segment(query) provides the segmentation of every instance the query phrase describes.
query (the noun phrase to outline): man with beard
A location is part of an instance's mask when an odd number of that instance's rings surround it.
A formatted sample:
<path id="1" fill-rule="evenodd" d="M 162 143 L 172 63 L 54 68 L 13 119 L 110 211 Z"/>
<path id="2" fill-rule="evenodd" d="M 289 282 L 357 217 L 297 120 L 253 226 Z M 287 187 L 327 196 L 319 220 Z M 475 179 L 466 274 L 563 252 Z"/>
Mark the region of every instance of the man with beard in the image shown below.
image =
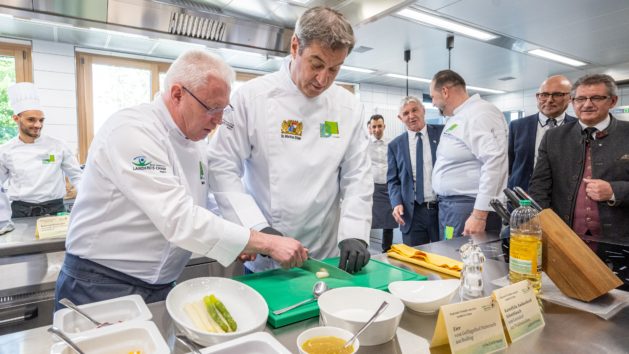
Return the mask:
<path id="1" fill-rule="evenodd" d="M 0 184 L 4 184 L 8 179 L 8 195 L 11 202 L 12 218 L 55 214 L 65 211 L 63 199 L 66 192 L 64 175 L 68 177 L 73 186 L 78 189 L 78 185 L 81 178 L 81 171 L 77 160 L 68 146 L 60 140 L 49 136 L 41 136 L 45 118 L 35 86 L 31 83 L 23 82 L 10 86 L 8 92 L 10 103 L 14 112 L 13 119 L 18 126 L 19 131 L 17 136 L 0 147 Z"/>

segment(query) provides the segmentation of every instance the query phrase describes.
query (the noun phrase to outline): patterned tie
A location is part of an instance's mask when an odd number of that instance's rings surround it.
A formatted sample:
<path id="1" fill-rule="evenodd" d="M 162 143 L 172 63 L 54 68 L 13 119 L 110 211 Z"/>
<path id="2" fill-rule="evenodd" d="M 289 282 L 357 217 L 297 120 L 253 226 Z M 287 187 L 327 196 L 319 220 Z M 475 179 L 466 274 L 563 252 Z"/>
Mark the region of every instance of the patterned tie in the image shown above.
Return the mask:
<path id="1" fill-rule="evenodd" d="M 423 165 L 423 149 L 422 136 L 421 132 L 417 132 L 416 135 L 417 138 L 416 143 L 416 174 L 415 197 L 417 203 L 421 204 L 424 202 L 424 198 Z"/>
<path id="2" fill-rule="evenodd" d="M 594 127 L 588 127 L 583 130 L 583 134 L 585 135 L 585 139 L 586 143 L 590 143 L 593 139 L 593 135 L 598 129 Z"/>
<path id="3" fill-rule="evenodd" d="M 549 118 L 546 123 L 550 129 L 555 128 L 557 126 L 557 122 L 555 118 Z"/>

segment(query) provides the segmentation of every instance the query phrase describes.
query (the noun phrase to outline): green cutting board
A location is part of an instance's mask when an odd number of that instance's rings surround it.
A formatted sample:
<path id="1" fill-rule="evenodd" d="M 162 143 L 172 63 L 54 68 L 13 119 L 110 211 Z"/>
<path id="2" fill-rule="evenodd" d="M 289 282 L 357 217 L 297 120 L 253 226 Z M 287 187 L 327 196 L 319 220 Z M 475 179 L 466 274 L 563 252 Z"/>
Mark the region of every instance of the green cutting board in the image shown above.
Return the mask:
<path id="1" fill-rule="evenodd" d="M 264 297 L 269 307 L 269 315 L 268 322 L 272 327 L 277 328 L 320 315 L 317 302 L 304 305 L 276 316 L 272 311 L 286 307 L 298 302 L 312 297 L 313 284 L 319 280 L 313 273 L 299 268 L 293 268 L 289 270 L 278 269 L 235 277 L 234 279 L 242 282 L 252 287 Z M 427 280 L 425 276 L 385 263 L 372 259 L 361 271 L 355 274 L 351 280 L 343 280 L 330 277 L 323 279 L 331 289 L 341 287 L 356 286 L 373 288 L 387 291 L 388 284 L 395 281 L 408 280 Z M 339 257 L 322 260 L 326 263 L 337 266 L 339 261 Z"/>

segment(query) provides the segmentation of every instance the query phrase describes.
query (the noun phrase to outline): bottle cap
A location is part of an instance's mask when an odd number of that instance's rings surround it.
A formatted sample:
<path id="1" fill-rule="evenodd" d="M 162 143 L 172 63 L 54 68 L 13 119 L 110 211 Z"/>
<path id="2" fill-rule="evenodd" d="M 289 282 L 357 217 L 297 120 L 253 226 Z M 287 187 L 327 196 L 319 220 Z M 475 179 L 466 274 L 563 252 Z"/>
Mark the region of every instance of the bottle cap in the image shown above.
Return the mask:
<path id="1" fill-rule="evenodd" d="M 531 201 L 527 199 L 523 200 L 519 200 L 519 205 L 522 206 L 531 206 Z"/>

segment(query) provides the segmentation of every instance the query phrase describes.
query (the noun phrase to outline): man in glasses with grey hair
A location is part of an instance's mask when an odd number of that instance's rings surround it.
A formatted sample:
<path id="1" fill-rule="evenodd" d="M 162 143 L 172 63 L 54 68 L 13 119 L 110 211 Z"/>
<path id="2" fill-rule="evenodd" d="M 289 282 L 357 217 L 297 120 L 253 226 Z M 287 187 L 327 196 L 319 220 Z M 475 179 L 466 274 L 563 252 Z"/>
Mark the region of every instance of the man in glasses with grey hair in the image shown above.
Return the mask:
<path id="1" fill-rule="evenodd" d="M 571 91 L 573 107 L 578 118 L 577 122 L 568 123 L 556 129 L 549 130 L 541 141 L 538 158 L 531 181 L 530 194 L 543 208 L 551 208 L 582 238 L 587 241 L 609 241 L 626 245 L 629 227 L 629 145 L 629 122 L 619 121 L 610 112 L 618 101 L 618 90 L 613 78 L 603 74 L 593 74 L 581 77 L 574 84 Z"/>
<path id="2" fill-rule="evenodd" d="M 326 258 L 340 255 L 339 267 L 350 272 L 360 271 L 369 261 L 368 243 L 371 225 L 373 182 L 368 154 L 368 136 L 364 126 L 363 107 L 354 95 L 333 83 L 355 42 L 352 27 L 339 12 L 323 7 L 316 7 L 308 10 L 298 19 L 290 47 L 290 54 L 279 71 L 250 81 L 237 90 L 232 99 L 235 111 L 225 122 L 210 143 L 210 181 L 215 197 L 224 217 L 251 228 L 295 238 L 303 243 L 313 258 Z M 257 257 L 256 261 L 246 264 L 248 269 L 255 272 L 275 267 L 275 263 L 265 257 Z"/>

